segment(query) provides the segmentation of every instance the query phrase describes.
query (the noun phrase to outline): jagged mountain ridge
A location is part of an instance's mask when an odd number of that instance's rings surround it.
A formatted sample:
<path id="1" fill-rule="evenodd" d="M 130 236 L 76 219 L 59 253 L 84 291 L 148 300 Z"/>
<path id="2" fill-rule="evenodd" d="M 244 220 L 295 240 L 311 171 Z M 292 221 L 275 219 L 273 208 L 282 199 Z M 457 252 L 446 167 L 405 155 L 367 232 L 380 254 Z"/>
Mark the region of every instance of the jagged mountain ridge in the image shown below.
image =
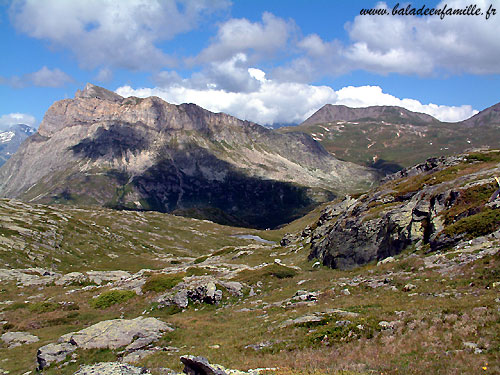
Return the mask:
<path id="1" fill-rule="evenodd" d="M 389 173 L 423 162 L 428 158 L 451 155 L 463 152 L 468 149 L 484 147 L 496 147 L 500 142 L 500 118 L 497 104 L 464 121 L 456 123 L 442 122 L 426 114 L 412 112 L 403 108 L 390 106 L 376 106 L 364 108 L 353 108 L 335 105 L 326 105 L 297 127 L 280 128 L 281 132 L 297 131 L 299 130 L 311 135 L 330 152 L 339 159 L 373 167 Z"/>
<path id="2" fill-rule="evenodd" d="M 281 134 L 253 123 L 241 120 L 223 113 L 213 113 L 193 104 L 172 105 L 156 97 L 144 98 L 124 98 L 103 88 L 88 84 L 83 91 L 78 91 L 74 99 L 59 100 L 49 108 L 36 134 L 26 142 L 0 171 L 0 192 L 3 196 L 22 198 L 33 202 L 52 203 L 96 204 L 119 208 L 144 209 L 179 213 L 226 223 L 253 226 L 273 226 L 290 220 L 316 202 L 331 198 L 333 194 L 365 188 L 376 181 L 377 175 L 371 170 L 337 160 L 309 136 L 301 133 Z"/>
<path id="3" fill-rule="evenodd" d="M 12 126 L 5 131 L 0 132 L 0 167 L 15 153 L 24 140 L 37 131 L 33 128 L 24 124 L 17 124 Z"/>

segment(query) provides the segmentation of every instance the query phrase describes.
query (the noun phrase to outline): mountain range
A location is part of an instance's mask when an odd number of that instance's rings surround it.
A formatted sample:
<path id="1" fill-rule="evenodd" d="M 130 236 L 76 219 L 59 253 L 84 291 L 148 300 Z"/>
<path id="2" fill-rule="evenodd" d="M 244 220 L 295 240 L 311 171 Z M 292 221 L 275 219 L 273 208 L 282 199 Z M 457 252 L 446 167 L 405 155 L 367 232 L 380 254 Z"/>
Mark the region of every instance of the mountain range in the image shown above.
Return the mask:
<path id="1" fill-rule="evenodd" d="M 282 133 L 301 131 L 309 134 L 320 143 L 333 155 L 342 160 L 376 168 L 386 173 L 391 173 L 424 161 L 428 158 L 451 155 L 470 149 L 488 147 L 497 147 L 500 141 L 500 103 L 480 112 L 467 120 L 455 123 L 442 122 L 427 114 L 412 112 L 404 108 L 393 106 L 375 106 L 364 108 L 351 108 L 341 105 L 327 104 L 298 126 L 279 128 Z"/>
<path id="2" fill-rule="evenodd" d="M 377 182 L 378 176 L 373 170 L 347 162 L 339 161 L 308 135 L 294 132 L 282 134 L 247 121 L 243 121 L 223 113 L 213 113 L 193 104 L 172 105 L 156 97 L 142 99 L 133 97 L 125 98 L 98 86 L 87 84 L 85 89 L 76 93 L 75 98 L 58 101 L 49 108 L 36 134 L 29 138 L 0 171 L 0 192 L 2 196 L 43 203 L 66 203 L 169 212 L 217 221 L 221 223 L 254 227 L 271 227 L 287 222 L 303 213 L 316 204 L 333 198 L 337 194 L 363 190 Z"/>
<path id="3" fill-rule="evenodd" d="M 34 128 L 24 124 L 17 124 L 12 126 L 5 131 L 0 131 L 0 167 L 15 153 L 24 140 L 36 132 Z"/>

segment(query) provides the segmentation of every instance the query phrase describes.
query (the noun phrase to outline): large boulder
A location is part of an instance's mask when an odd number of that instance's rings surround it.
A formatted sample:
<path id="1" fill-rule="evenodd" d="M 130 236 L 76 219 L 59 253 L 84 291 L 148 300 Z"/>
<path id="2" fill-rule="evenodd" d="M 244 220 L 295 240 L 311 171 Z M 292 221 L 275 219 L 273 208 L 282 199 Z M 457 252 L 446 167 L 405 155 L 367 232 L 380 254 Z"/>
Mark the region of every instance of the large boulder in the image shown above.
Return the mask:
<path id="1" fill-rule="evenodd" d="M 60 362 L 64 360 L 67 355 L 79 348 L 82 349 L 107 348 L 114 349 L 122 347 L 129 351 L 140 350 L 160 338 L 164 332 L 174 330 L 168 324 L 155 318 L 149 318 L 139 317 L 131 320 L 119 319 L 103 321 L 77 332 L 74 332 L 61 336 L 57 343 L 52 343 L 44 346 L 39 349 L 37 355 L 38 364 L 40 369 L 44 368 L 55 362 Z"/>

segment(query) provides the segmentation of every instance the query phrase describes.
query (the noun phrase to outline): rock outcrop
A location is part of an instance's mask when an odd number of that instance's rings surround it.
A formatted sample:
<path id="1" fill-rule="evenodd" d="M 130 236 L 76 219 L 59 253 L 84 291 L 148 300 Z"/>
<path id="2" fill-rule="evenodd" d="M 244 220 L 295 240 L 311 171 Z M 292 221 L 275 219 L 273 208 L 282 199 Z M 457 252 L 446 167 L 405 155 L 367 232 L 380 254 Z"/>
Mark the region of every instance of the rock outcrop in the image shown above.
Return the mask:
<path id="1" fill-rule="evenodd" d="M 132 375 L 151 374 L 147 369 L 133 366 L 126 364 L 115 362 L 105 362 L 97 364 L 83 366 L 73 375 Z"/>
<path id="2" fill-rule="evenodd" d="M 9 348 L 13 348 L 21 345 L 34 343 L 39 341 L 39 338 L 37 336 L 30 334 L 26 332 L 5 332 L 0 338 Z"/>
<path id="3" fill-rule="evenodd" d="M 395 255 L 412 245 L 438 250 L 452 246 L 461 240 L 468 239 L 493 232 L 500 227 L 500 211 L 494 202 L 488 203 L 489 197 L 497 188 L 493 175 L 500 175 L 500 154 L 497 150 L 483 153 L 450 158 L 432 159 L 422 164 L 388 177 L 383 185 L 376 189 L 355 199 L 349 196 L 326 207 L 310 236 L 311 248 L 310 259 L 318 258 L 325 265 L 335 268 L 347 269 Z M 297 236 L 297 241 L 303 237 Z"/>
<path id="4" fill-rule="evenodd" d="M 155 318 L 149 318 L 140 317 L 130 320 L 121 319 L 102 321 L 80 331 L 66 334 L 60 337 L 57 343 L 52 343 L 39 348 L 37 355 L 38 368 L 42 369 L 54 363 L 60 362 L 65 359 L 67 355 L 78 349 L 92 349 L 107 348 L 114 349 L 123 347 L 128 351 L 132 351 L 142 349 L 160 338 L 164 332 L 172 331 L 174 329 L 167 324 Z"/>
<path id="5" fill-rule="evenodd" d="M 268 228 L 290 220 L 316 202 L 331 199 L 335 193 L 357 190 L 375 183 L 379 177 L 369 169 L 337 160 L 309 136 L 302 133 L 282 134 L 247 121 L 243 121 L 223 113 L 212 113 L 193 104 L 172 105 L 156 97 L 142 98 L 125 98 L 102 88 L 88 84 L 84 90 L 78 92 L 74 99 L 67 99 L 54 103 L 48 110 L 38 130 L 0 170 L 0 195 L 7 197 L 15 197 L 42 203 L 81 203 L 123 208 L 171 212 L 226 223 Z"/>

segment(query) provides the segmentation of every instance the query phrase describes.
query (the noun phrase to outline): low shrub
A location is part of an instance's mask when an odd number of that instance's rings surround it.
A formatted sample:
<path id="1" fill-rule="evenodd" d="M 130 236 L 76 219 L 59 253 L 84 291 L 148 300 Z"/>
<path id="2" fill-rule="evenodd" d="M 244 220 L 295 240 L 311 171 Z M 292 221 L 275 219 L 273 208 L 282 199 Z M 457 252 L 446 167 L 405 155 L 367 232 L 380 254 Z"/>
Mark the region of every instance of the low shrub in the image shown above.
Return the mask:
<path id="1" fill-rule="evenodd" d="M 142 288 L 143 292 L 161 292 L 165 291 L 174 287 L 181 282 L 186 275 L 186 273 L 165 274 L 161 273 L 159 274 L 155 274 L 149 277 L 145 283 Z"/>
<path id="2" fill-rule="evenodd" d="M 470 239 L 491 233 L 500 227 L 500 210 L 486 209 L 485 210 L 474 215 L 463 218 L 445 228 L 444 231 L 447 235 L 452 236 L 466 234 L 466 237 Z"/>
<path id="3" fill-rule="evenodd" d="M 116 290 L 111 290 L 101 294 L 96 298 L 91 300 L 90 305 L 95 308 L 104 309 L 116 304 L 122 303 L 136 296 L 136 294 L 134 291 Z"/>

